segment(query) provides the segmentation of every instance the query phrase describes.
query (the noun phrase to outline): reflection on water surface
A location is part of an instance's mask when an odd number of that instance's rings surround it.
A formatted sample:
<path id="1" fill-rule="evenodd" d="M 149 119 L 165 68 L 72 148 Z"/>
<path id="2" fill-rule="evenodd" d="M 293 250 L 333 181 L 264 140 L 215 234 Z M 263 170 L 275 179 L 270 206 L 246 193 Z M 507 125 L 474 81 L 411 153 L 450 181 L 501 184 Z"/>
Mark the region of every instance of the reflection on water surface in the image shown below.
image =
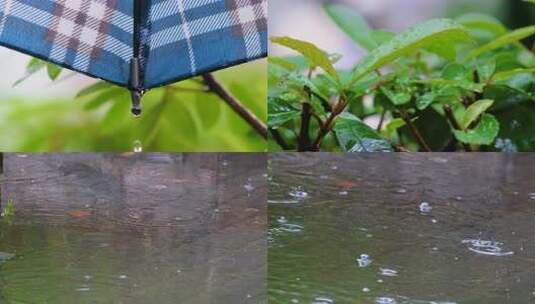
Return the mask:
<path id="1" fill-rule="evenodd" d="M 489 304 L 518 303 L 535 303 L 535 203 L 533 199 L 535 191 L 535 155 L 469 154 L 367 154 L 345 155 L 319 154 L 279 154 L 270 156 L 268 255 L 268 293 L 270 303 L 308 303 L 322 304 L 339 303 L 420 304 L 485 303 Z"/>

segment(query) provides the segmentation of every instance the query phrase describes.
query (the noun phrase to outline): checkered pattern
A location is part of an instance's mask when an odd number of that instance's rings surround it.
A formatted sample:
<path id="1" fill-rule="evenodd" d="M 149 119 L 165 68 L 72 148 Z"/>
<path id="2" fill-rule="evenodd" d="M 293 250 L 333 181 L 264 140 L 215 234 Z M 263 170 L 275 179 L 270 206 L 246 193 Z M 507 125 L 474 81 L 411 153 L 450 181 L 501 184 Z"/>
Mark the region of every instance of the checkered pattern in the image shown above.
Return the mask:
<path id="1" fill-rule="evenodd" d="M 267 0 L 153 0 L 148 17 L 146 28 L 149 33 L 146 43 L 149 51 L 145 71 L 145 86 L 151 87 L 172 82 L 206 72 L 262 57 L 267 54 Z"/>
<path id="2" fill-rule="evenodd" d="M 67 48 L 89 56 L 93 59 L 100 57 L 104 44 L 104 40 L 108 33 L 109 25 L 116 4 L 114 0 L 95 0 L 91 1 L 83 0 L 58 0 L 54 5 L 54 19 L 47 33 L 47 40 L 53 44 L 62 48 Z"/>
<path id="3" fill-rule="evenodd" d="M 132 56 L 133 26 L 133 8 L 132 1 L 112 0 L 0 0 L 0 43 L 40 58 L 51 61 L 68 68 L 122 85 L 127 85 L 129 78 L 129 62 Z"/>
<path id="4" fill-rule="evenodd" d="M 267 52 L 267 0 L 142 0 L 144 10 L 140 21 L 141 33 L 141 69 L 144 73 L 144 88 L 151 88 L 265 56 Z M 139 0 L 0 0 L 0 44 L 58 64 L 65 67 L 127 87 L 130 76 L 130 62 L 133 55 L 134 2 Z"/>

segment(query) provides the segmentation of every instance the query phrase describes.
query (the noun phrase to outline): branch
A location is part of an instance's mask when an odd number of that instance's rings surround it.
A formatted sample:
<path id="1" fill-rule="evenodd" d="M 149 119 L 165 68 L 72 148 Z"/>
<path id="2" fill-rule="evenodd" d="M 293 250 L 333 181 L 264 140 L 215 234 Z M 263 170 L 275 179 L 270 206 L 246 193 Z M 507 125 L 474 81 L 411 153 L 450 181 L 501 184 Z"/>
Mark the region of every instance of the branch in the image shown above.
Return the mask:
<path id="1" fill-rule="evenodd" d="M 316 139 L 312 145 L 312 151 L 319 152 L 321 144 L 324 138 L 332 129 L 335 123 L 336 118 L 344 111 L 347 106 L 347 101 L 346 103 L 345 97 L 341 96 L 338 101 L 333 108 L 331 113 L 325 122 L 321 125 Z"/>
<path id="2" fill-rule="evenodd" d="M 301 124 L 299 136 L 298 141 L 298 152 L 304 152 L 310 150 L 310 137 L 309 133 L 310 121 L 312 113 L 311 105 L 308 103 L 303 103 L 302 105 L 301 120 Z"/>
<path id="3" fill-rule="evenodd" d="M 405 109 L 400 111 L 402 118 L 408 126 L 411 132 L 417 141 L 424 151 L 428 152 L 432 152 L 432 151 L 429 146 L 425 141 L 419 131 L 413 123 Z"/>
<path id="4" fill-rule="evenodd" d="M 291 148 L 286 142 L 283 137 L 278 130 L 271 128 L 269 130 L 273 138 L 277 143 L 283 150 L 291 150 Z"/>
<path id="5" fill-rule="evenodd" d="M 264 123 L 250 111 L 247 109 L 234 97 L 216 80 L 212 74 L 209 73 L 202 76 L 205 83 L 212 92 L 216 94 L 228 105 L 242 118 L 259 134 L 266 140 L 268 136 L 268 132 L 266 124 Z"/>

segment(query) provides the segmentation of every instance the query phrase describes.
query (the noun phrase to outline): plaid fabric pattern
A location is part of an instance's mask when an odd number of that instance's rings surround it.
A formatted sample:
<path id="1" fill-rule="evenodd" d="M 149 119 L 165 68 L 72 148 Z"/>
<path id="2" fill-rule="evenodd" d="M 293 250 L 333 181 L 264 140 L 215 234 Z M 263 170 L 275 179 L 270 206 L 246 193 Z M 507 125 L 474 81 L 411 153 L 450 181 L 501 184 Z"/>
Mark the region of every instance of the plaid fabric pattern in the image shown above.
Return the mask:
<path id="1" fill-rule="evenodd" d="M 0 0 L 0 43 L 40 58 L 51 61 L 68 68 L 122 85 L 127 85 L 129 78 L 129 63 L 132 56 L 133 22 L 133 7 L 131 1 L 109 0 Z"/>
<path id="2" fill-rule="evenodd" d="M 143 9 L 140 23 L 141 55 L 140 59 L 144 85 L 147 89 L 262 57 L 267 55 L 267 0 L 142 0 Z M 127 87 L 130 79 L 130 62 L 133 56 L 134 26 L 134 2 L 139 0 L 0 0 L 0 44 L 55 63 L 74 70 Z"/>
<path id="3" fill-rule="evenodd" d="M 262 57 L 267 55 L 267 0 L 153 0 L 144 29 L 149 33 L 145 42 L 148 53 L 145 70 L 145 87 L 152 87 L 187 78 L 196 75 Z"/>

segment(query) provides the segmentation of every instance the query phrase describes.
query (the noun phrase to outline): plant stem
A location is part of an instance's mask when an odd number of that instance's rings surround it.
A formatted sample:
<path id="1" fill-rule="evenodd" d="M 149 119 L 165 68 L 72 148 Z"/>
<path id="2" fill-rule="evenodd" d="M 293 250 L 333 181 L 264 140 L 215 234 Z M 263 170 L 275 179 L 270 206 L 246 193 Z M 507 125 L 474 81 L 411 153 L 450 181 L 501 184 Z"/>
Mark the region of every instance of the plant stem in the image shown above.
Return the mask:
<path id="1" fill-rule="evenodd" d="M 377 128 L 377 132 L 380 132 L 382 129 L 385 119 L 386 115 L 386 111 L 384 109 L 381 114 L 380 122 L 379 123 Z"/>
<path id="2" fill-rule="evenodd" d="M 310 121 L 312 115 L 312 111 L 310 103 L 302 103 L 301 121 L 301 125 L 298 142 L 298 152 L 304 152 L 310 150 L 310 137 L 309 133 Z"/>
<path id="3" fill-rule="evenodd" d="M 205 83 L 211 91 L 217 95 L 228 105 L 243 119 L 260 135 L 266 140 L 268 136 L 268 130 L 266 124 L 264 123 L 250 111 L 243 106 L 240 101 L 230 94 L 215 78 L 212 74 L 209 73 L 202 76 Z"/>
<path id="4" fill-rule="evenodd" d="M 452 110 L 450 106 L 444 103 L 443 108 L 447 118 L 455 130 L 462 131 L 462 129 L 455 117 Z M 472 152 L 471 146 L 465 143 L 462 143 L 464 149 L 468 152 Z"/>
<path id="5" fill-rule="evenodd" d="M 291 148 L 286 142 L 278 130 L 270 128 L 270 132 L 273 138 L 277 143 L 283 150 L 291 150 Z"/>
<path id="6" fill-rule="evenodd" d="M 339 98 L 337 103 L 332 107 L 332 111 L 327 119 L 321 126 L 316 139 L 312 145 L 312 150 L 311 151 L 315 152 L 319 152 L 321 147 L 320 147 L 323 140 L 326 135 L 331 131 L 334 126 L 336 118 L 344 111 L 347 106 L 346 98 L 342 94 Z"/>
<path id="7" fill-rule="evenodd" d="M 408 114 L 405 110 L 400 110 L 400 113 L 402 118 L 408 126 L 411 132 L 423 150 L 427 152 L 432 152 L 432 151 L 428 145 L 419 131 L 413 123 Z"/>

